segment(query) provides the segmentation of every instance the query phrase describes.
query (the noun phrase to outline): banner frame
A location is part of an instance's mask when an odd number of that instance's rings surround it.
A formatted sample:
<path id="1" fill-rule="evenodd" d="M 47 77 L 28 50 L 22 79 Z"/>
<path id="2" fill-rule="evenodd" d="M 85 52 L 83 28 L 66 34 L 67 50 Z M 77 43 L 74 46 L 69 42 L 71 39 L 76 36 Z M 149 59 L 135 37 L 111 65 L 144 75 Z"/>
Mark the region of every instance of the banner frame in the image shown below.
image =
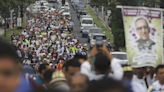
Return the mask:
<path id="1" fill-rule="evenodd" d="M 144 7 L 144 6 L 122 6 L 122 5 L 117 5 L 116 8 L 120 8 L 121 9 L 122 17 L 123 17 L 123 21 L 125 21 L 125 18 L 123 16 L 125 15 L 123 15 L 123 10 L 124 8 L 131 8 L 131 9 L 135 8 L 135 9 L 138 8 L 138 9 L 158 10 L 158 11 L 161 11 L 161 21 L 162 23 L 161 23 L 161 27 L 163 27 L 163 18 L 164 18 L 164 15 L 163 15 L 164 14 L 164 9 L 161 8 L 151 8 L 151 7 Z M 162 47 L 163 53 L 162 54 L 163 54 L 162 61 L 161 61 L 161 64 L 164 64 L 164 47 Z M 162 31 L 163 31 L 163 34 L 164 34 L 164 28 L 162 28 L 163 30 Z M 125 25 L 123 24 L 123 27 L 125 27 Z M 163 35 L 163 38 L 162 39 L 164 39 L 164 35 Z M 125 36 L 125 39 L 127 39 L 126 36 Z M 163 40 L 162 40 L 162 43 L 164 44 L 163 42 Z M 127 48 L 127 45 L 125 46 Z M 128 55 L 127 55 L 127 58 L 128 58 Z M 130 64 L 130 62 L 127 63 Z M 125 28 L 124 28 L 125 31 Z M 126 35 L 126 34 L 125 35 Z"/>

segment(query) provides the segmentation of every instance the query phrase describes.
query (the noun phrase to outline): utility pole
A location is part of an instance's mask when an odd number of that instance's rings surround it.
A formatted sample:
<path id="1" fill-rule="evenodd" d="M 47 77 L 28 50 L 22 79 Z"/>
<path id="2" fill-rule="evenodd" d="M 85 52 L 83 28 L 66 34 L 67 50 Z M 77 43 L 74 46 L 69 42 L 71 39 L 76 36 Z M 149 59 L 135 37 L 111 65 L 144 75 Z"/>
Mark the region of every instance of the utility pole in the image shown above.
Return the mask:
<path id="1" fill-rule="evenodd" d="M 17 27 L 21 27 L 22 25 L 21 26 L 22 22 L 21 15 L 21 10 L 19 5 L 18 8 L 18 12 L 17 23 Z"/>
<path id="2" fill-rule="evenodd" d="M 12 10 L 14 9 L 10 10 L 10 28 L 13 28 L 13 14 L 14 10 Z"/>
<path id="3" fill-rule="evenodd" d="M 104 18 L 104 6 L 102 4 L 102 10 L 101 8 L 102 14 L 103 20 Z"/>

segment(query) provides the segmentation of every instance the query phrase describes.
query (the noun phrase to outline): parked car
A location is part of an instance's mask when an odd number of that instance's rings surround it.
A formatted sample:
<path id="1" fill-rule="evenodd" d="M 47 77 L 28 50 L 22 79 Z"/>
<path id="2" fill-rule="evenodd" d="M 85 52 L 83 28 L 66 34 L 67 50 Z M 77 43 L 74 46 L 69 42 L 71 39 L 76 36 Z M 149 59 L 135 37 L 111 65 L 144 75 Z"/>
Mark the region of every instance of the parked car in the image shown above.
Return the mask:
<path id="1" fill-rule="evenodd" d="M 89 33 L 89 30 L 94 26 L 86 26 L 81 30 L 82 33 L 82 37 L 87 38 Z"/>
<path id="2" fill-rule="evenodd" d="M 107 45 L 108 44 L 107 39 L 105 35 L 106 34 L 100 33 L 96 33 L 92 34 L 92 36 L 90 38 L 90 46 L 91 48 L 96 45 L 97 46 L 102 46 L 106 44 Z"/>
<path id="3" fill-rule="evenodd" d="M 76 5 L 81 1 L 78 0 L 74 0 L 70 1 L 72 2 L 72 6 L 75 10 L 76 9 Z"/>
<path id="4" fill-rule="evenodd" d="M 83 16 L 80 21 L 81 25 L 81 31 L 84 27 L 89 26 L 94 26 L 93 18 L 88 15 L 84 16 Z"/>
<path id="5" fill-rule="evenodd" d="M 71 13 L 69 12 L 63 12 L 62 15 L 65 19 L 71 20 Z"/>
<path id="6" fill-rule="evenodd" d="M 78 14 L 82 11 L 84 11 L 85 7 L 85 6 L 84 2 L 80 1 L 81 2 L 76 3 L 76 7 L 75 10 Z"/>
<path id="7" fill-rule="evenodd" d="M 111 52 L 111 53 L 113 57 L 113 58 L 118 60 L 120 64 L 128 64 L 127 53 L 125 52 Z"/>
<path id="8" fill-rule="evenodd" d="M 69 31 L 73 31 L 74 23 L 73 21 L 69 21 L 68 25 L 68 29 Z"/>
<path id="9" fill-rule="evenodd" d="M 69 10 L 70 8 L 70 6 L 68 2 L 65 2 L 65 3 L 64 7 Z"/>
<path id="10" fill-rule="evenodd" d="M 103 33 L 101 29 L 102 28 L 95 27 L 93 27 L 89 29 L 88 36 L 88 42 L 89 42 L 91 37 L 92 37 L 93 34 L 99 34 Z"/>
<path id="11" fill-rule="evenodd" d="M 82 12 L 81 10 L 81 12 L 77 14 L 78 19 L 82 18 L 82 17 L 87 15 L 87 12 L 83 10 Z"/>
<path id="12" fill-rule="evenodd" d="M 57 9 L 58 9 L 58 4 L 60 4 L 56 1 L 58 0 L 48 0 L 49 6 L 54 8 Z"/>

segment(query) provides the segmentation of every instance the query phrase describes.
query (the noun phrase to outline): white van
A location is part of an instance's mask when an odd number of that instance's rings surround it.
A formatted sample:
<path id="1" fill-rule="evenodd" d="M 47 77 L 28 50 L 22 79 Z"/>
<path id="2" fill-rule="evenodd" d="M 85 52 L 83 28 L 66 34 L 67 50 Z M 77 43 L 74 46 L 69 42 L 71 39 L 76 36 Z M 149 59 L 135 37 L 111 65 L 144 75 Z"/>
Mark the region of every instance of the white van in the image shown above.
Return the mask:
<path id="1" fill-rule="evenodd" d="M 117 59 L 118 60 L 120 64 L 125 65 L 123 64 L 128 64 L 128 60 L 127 53 L 125 52 L 111 52 L 113 58 Z"/>
<path id="2" fill-rule="evenodd" d="M 94 22 L 92 17 L 88 16 L 83 16 L 81 19 L 81 29 L 82 31 L 84 27 L 89 26 L 94 26 Z"/>
<path id="3" fill-rule="evenodd" d="M 62 16 L 64 16 L 64 18 L 71 20 L 71 13 L 69 12 L 64 12 L 63 11 Z"/>

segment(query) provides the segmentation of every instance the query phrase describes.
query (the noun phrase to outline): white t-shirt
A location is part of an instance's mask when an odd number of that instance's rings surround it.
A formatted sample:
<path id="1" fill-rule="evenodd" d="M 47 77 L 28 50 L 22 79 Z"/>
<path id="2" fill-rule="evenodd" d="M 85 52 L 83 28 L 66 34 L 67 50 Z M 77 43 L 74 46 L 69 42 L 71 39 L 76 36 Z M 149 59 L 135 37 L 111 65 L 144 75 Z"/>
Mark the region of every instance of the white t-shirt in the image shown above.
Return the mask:
<path id="1" fill-rule="evenodd" d="M 148 84 L 148 86 L 150 86 L 155 82 L 155 78 L 153 77 L 152 79 L 150 75 L 147 75 L 146 78 L 146 80 Z"/>
<path id="2" fill-rule="evenodd" d="M 110 74 L 111 77 L 117 80 L 121 80 L 123 77 L 123 69 L 121 65 L 119 60 L 115 59 L 112 59 L 111 66 L 112 74 Z"/>
<path id="3" fill-rule="evenodd" d="M 86 61 L 82 63 L 80 71 L 81 73 L 87 75 L 85 76 L 89 76 L 88 77 L 91 81 L 92 76 L 93 78 L 93 73 L 91 72 L 93 72 L 91 68 L 91 64 L 87 61 Z"/>
<path id="4" fill-rule="evenodd" d="M 113 78 L 117 80 L 121 80 L 123 76 L 123 67 L 122 69 L 121 65 L 117 59 L 113 59 L 111 63 L 111 67 L 112 73 L 109 73 L 109 77 Z M 84 62 L 81 66 L 81 73 L 82 73 L 88 76 L 90 80 L 95 80 L 100 79 L 106 75 L 101 74 L 97 75 L 97 73 L 96 75 L 94 70 L 93 72 L 91 65 L 90 66 L 89 62 Z"/>
<path id="5" fill-rule="evenodd" d="M 142 90 L 144 90 L 141 92 L 147 92 L 147 87 L 144 79 L 139 79 L 136 75 L 133 76 L 133 80 L 131 80 L 137 83 L 142 86 Z M 136 88 L 136 90 L 137 90 L 137 89 Z"/>
<path id="6" fill-rule="evenodd" d="M 132 79 L 132 83 L 131 84 L 133 92 L 147 92 L 147 90 L 139 83 L 133 80 Z"/>
<path id="7" fill-rule="evenodd" d="M 162 85 L 158 82 L 160 81 L 157 81 L 153 83 L 151 87 L 150 86 L 148 92 L 164 92 L 164 85 Z"/>

